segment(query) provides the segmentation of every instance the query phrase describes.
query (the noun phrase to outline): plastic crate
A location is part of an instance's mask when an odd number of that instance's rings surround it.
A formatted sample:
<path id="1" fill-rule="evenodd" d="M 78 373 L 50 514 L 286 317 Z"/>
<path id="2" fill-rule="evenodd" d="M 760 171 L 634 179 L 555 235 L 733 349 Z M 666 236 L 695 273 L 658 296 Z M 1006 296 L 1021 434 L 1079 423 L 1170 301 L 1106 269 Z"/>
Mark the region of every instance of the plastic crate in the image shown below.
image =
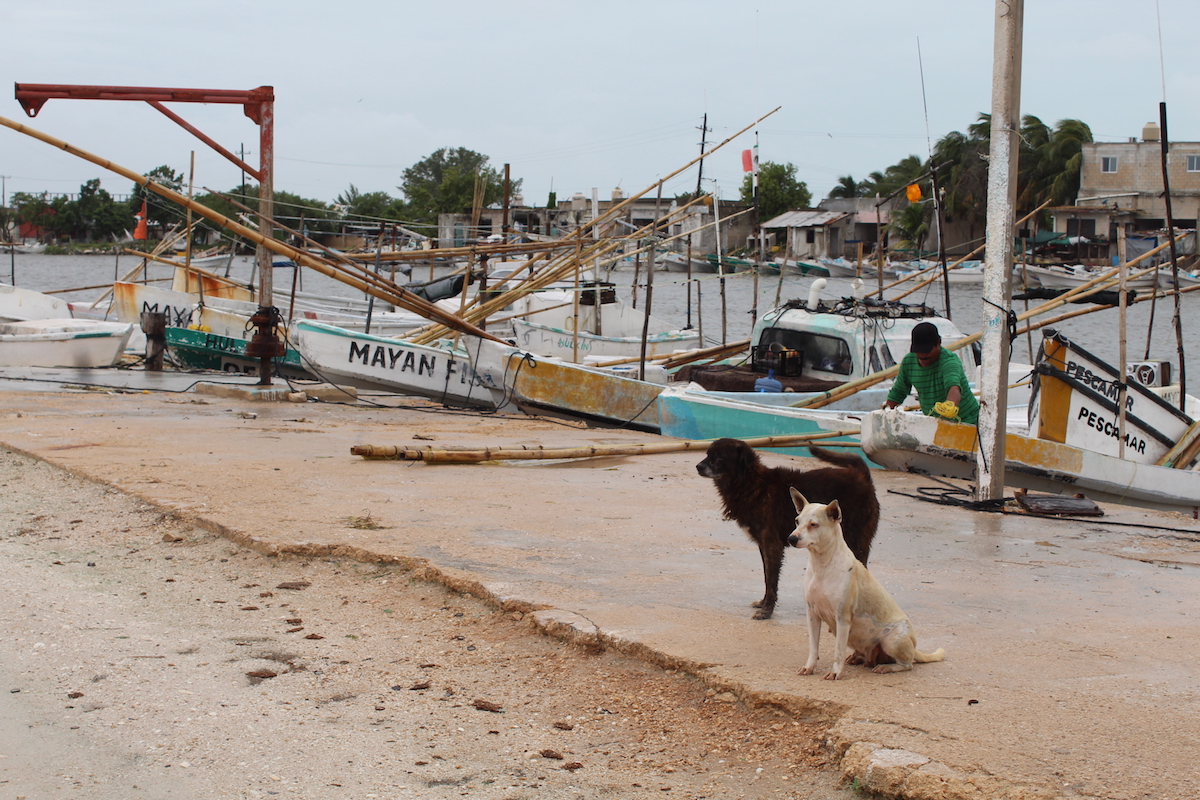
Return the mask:
<path id="1" fill-rule="evenodd" d="M 754 346 L 752 350 L 752 369 L 756 372 L 765 373 L 769 370 L 774 370 L 777 377 L 796 377 L 801 376 L 804 351 L 792 350 L 772 350 L 770 346 Z"/>

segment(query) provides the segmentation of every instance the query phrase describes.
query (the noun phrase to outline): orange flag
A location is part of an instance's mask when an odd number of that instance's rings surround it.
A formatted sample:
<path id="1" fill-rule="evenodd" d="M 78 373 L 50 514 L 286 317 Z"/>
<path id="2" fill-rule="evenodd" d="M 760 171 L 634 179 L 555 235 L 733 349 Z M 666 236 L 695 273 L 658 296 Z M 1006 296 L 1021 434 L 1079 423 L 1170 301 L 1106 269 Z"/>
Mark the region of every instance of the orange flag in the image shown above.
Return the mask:
<path id="1" fill-rule="evenodd" d="M 148 238 L 147 223 L 147 205 L 144 199 L 142 208 L 140 213 L 135 215 L 138 221 L 133 236 L 134 240 L 145 240 Z"/>

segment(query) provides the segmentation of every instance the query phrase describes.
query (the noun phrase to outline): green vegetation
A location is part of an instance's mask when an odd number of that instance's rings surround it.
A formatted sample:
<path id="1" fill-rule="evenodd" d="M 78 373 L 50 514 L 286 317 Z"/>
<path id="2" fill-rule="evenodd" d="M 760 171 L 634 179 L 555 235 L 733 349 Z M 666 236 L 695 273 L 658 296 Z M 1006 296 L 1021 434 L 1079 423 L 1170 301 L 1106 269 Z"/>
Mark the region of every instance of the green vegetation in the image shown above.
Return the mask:
<path id="1" fill-rule="evenodd" d="M 796 180 L 797 167 L 791 163 L 783 164 L 767 161 L 761 163 L 758 176 L 759 208 L 759 220 L 765 222 L 789 210 L 811 207 L 812 195 L 805 182 Z M 742 203 L 753 204 L 754 199 L 751 173 L 746 173 L 740 191 Z"/>
<path id="2" fill-rule="evenodd" d="M 274 218 L 285 226 L 308 233 L 337 231 L 343 224 L 374 225 L 391 223 L 435 233 L 439 213 L 469 213 L 476 199 L 476 187 L 481 188 L 483 207 L 503 200 L 503 173 L 489 166 L 489 157 L 462 147 L 440 149 L 403 171 L 399 199 L 381 191 L 364 193 L 352 184 L 332 203 L 302 197 L 277 188 L 274 197 Z M 72 242 L 111 243 L 134 231 L 144 201 L 152 238 L 186 219 L 186 209 L 135 183 L 128 200 L 118 201 L 101 188 L 99 178 L 85 182 L 76 196 L 13 192 L 9 200 L 15 222 L 37 226 L 43 238 L 67 249 Z M 258 186 L 242 185 L 226 191 L 198 194 L 194 200 L 234 220 L 248 213 L 236 204 L 258 211 Z M 184 195 L 187 191 L 183 175 L 162 164 L 145 176 Z M 194 226 L 203 233 L 219 230 L 219 226 L 193 214 Z M 521 180 L 511 180 L 510 193 L 519 193 Z"/>
<path id="3" fill-rule="evenodd" d="M 935 143 L 932 159 L 924 161 L 912 154 L 881 172 L 872 172 L 867 180 L 857 181 L 850 175 L 842 176 L 829 194 L 830 198 L 876 197 L 885 198 L 915 182 L 920 188 L 922 200 L 894 211 L 889 230 L 900 238 L 900 248 L 921 249 L 932 228 L 932 196 L 931 165 L 936 164 L 944 200 L 943 211 L 946 221 L 961 223 L 969 240 L 982 237 L 986 216 L 987 158 L 990 148 L 990 114 L 980 114 L 976 122 L 968 127 L 966 133 L 953 131 Z M 1064 119 L 1051 127 L 1035 116 L 1027 115 L 1022 118 L 1018 158 L 1017 215 L 1023 216 L 1047 201 L 1052 205 L 1070 205 L 1074 200 L 1079 188 L 1082 143 L 1093 141 L 1089 126 L 1078 119 Z M 1049 221 L 1045 214 L 1040 224 Z"/>

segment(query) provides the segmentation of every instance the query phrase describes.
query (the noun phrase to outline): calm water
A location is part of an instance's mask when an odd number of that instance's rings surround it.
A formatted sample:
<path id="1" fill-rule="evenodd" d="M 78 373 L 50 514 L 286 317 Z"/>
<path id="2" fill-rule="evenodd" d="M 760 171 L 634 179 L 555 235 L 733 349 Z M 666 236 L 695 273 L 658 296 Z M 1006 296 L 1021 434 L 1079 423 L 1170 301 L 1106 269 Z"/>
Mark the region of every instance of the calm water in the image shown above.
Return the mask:
<path id="1" fill-rule="evenodd" d="M 15 285 L 41 291 L 80 290 L 57 295 L 75 302 L 95 300 L 104 289 L 80 289 L 84 287 L 107 285 L 141 263 L 132 256 L 60 256 L 0 254 L 0 282 L 8 283 L 15 271 Z M 661 272 L 655 274 L 651 314 L 680 326 L 689 322 L 703 330 L 706 340 L 720 341 L 722 326 L 721 282 L 713 275 L 692 282 L 690 319 L 687 283 L 680 274 Z M 1097 312 L 1060 323 L 1057 327 L 1094 354 L 1112 363 L 1119 359 L 1119 317 L 1116 308 Z M 726 330 L 729 341 L 748 337 L 752 326 L 753 277 L 747 275 L 725 279 Z M 1200 388 L 1200 291 L 1183 296 L 1181 312 L 1189 391 L 1197 395 Z M 1178 362 L 1173 322 L 1174 299 L 1158 300 L 1150 344 L 1150 359 L 1171 361 L 1175 370 Z M 984 308 L 979 285 L 952 285 L 950 315 L 959 328 L 968 334 L 979 330 Z M 759 277 L 758 306 L 760 313 L 773 307 L 779 299 L 807 298 L 812 278 L 788 275 Z M 1141 360 L 1145 354 L 1151 310 L 1150 301 L 1134 304 L 1128 311 L 1127 346 L 1129 360 Z M 299 277 L 302 290 L 349 297 L 361 296 L 355 290 L 321 274 L 302 270 Z M 906 302 L 925 302 L 938 310 L 944 310 L 942 286 L 933 284 L 906 298 Z M 619 269 L 609 275 L 623 301 L 632 299 L 633 270 Z M 852 294 L 850 280 L 832 279 L 823 294 L 827 301 Z M 237 258 L 232 266 L 229 277 L 244 281 L 250 280 L 252 266 L 249 258 Z M 1024 336 L 1013 348 L 1013 360 L 1029 362 L 1032 358 Z M 292 270 L 276 269 L 274 279 L 277 290 L 291 287 Z M 151 278 L 167 278 L 171 269 L 162 265 L 151 265 Z M 637 306 L 645 309 L 646 293 L 644 287 L 637 292 Z M 1052 316 L 1081 306 L 1069 305 L 1048 314 Z M 1018 314 L 1026 308 L 1022 301 L 1013 302 Z M 1035 331 L 1032 345 L 1035 351 L 1041 335 Z"/>

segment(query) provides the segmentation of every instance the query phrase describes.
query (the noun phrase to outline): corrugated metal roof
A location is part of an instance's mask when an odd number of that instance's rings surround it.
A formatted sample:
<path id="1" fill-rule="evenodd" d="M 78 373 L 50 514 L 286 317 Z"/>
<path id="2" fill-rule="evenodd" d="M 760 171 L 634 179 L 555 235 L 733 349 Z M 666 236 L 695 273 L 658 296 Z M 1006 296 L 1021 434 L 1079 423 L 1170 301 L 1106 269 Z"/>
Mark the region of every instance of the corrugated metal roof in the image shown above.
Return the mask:
<path id="1" fill-rule="evenodd" d="M 819 227 L 829 225 L 842 220 L 850 216 L 848 212 L 842 212 L 818 210 L 788 211 L 762 224 L 762 228 Z"/>

